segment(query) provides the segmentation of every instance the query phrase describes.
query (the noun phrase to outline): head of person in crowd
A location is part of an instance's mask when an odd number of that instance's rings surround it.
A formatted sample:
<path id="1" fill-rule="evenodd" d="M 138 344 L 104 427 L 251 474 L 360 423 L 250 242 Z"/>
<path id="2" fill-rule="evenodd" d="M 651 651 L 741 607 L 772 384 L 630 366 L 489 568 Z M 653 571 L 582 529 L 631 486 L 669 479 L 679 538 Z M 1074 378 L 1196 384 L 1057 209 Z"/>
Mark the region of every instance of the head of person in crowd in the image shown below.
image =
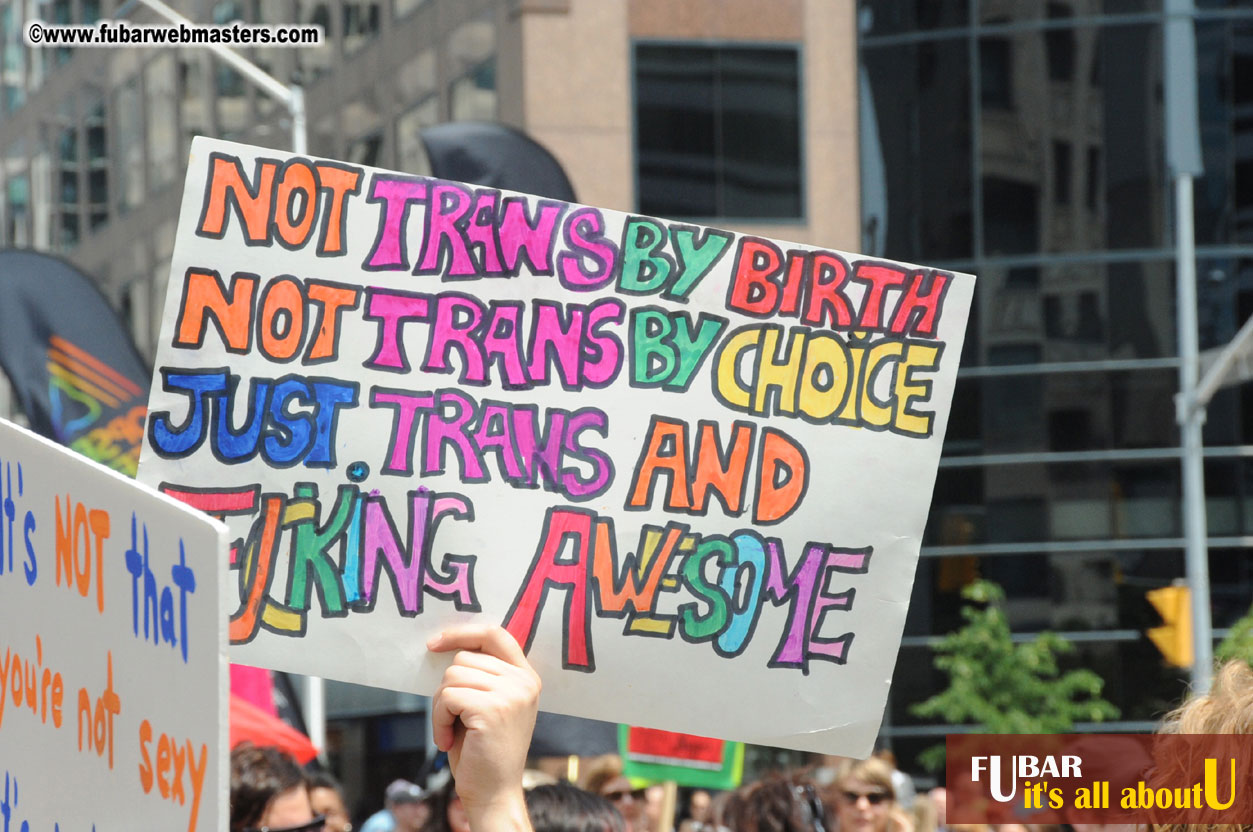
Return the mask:
<path id="1" fill-rule="evenodd" d="M 909 810 L 913 805 L 916 794 L 912 779 L 905 773 L 900 770 L 894 752 L 887 748 L 881 748 L 874 752 L 873 756 L 890 765 L 893 788 L 896 802 L 904 810 Z"/>
<path id="2" fill-rule="evenodd" d="M 1191 697 L 1164 718 L 1156 733 L 1165 734 L 1253 734 L 1253 667 L 1239 659 L 1226 662 L 1214 676 L 1209 694 Z"/>
<path id="3" fill-rule="evenodd" d="M 655 783 L 646 787 L 644 795 L 644 816 L 645 830 L 673 830 L 673 816 L 663 822 L 662 815 L 665 811 L 666 799 L 666 789 L 664 785 L 659 783 Z"/>
<path id="4" fill-rule="evenodd" d="M 703 789 L 696 789 L 691 794 L 689 800 L 689 809 L 688 813 L 691 818 L 699 823 L 709 823 L 711 816 L 712 797 L 709 792 Z"/>
<path id="5" fill-rule="evenodd" d="M 353 826 L 343 798 L 342 788 L 337 780 L 327 772 L 319 771 L 308 776 L 308 786 L 310 799 L 314 812 L 326 818 L 326 832 L 351 832 Z"/>
<path id="6" fill-rule="evenodd" d="M 469 821 L 456 790 L 455 781 L 450 777 L 443 786 L 430 792 L 427 799 L 428 818 L 422 828 L 423 832 L 470 832 Z"/>
<path id="7" fill-rule="evenodd" d="M 840 765 L 826 793 L 834 808 L 840 832 L 912 832 L 912 824 L 897 803 L 892 773 L 894 769 L 886 761 L 872 757 L 865 761 L 850 760 Z"/>
<path id="8" fill-rule="evenodd" d="M 1203 735 L 1253 735 L 1253 667 L 1241 658 L 1226 661 L 1215 673 L 1208 693 L 1190 696 L 1183 704 L 1165 717 L 1157 730 L 1158 734 Z M 1170 751 L 1160 746 L 1154 746 L 1154 768 L 1146 778 L 1151 785 L 1156 782 L 1166 786 L 1179 785 L 1196 762 L 1183 757 L 1179 746 Z M 1208 832 L 1218 828 L 1240 832 L 1253 831 L 1253 824 L 1227 825 L 1179 824 L 1160 824 L 1152 828 L 1161 832 Z M 1253 784 L 1246 778 L 1239 778 L 1233 784 L 1236 791 L 1229 796 L 1239 806 L 1248 805 Z M 1227 775 L 1220 773 L 1218 791 L 1225 797 Z M 1221 757 L 1230 757 L 1234 750 L 1209 752 Z M 1219 762 L 1218 771 L 1223 772 L 1223 763 Z"/>
<path id="9" fill-rule="evenodd" d="M 590 766 L 584 780 L 584 789 L 607 799 L 622 816 L 629 832 L 644 832 L 649 827 L 646 815 L 646 788 L 634 788 L 630 781 L 623 773 L 621 761 L 617 756 L 606 756 Z"/>
<path id="10" fill-rule="evenodd" d="M 417 785 L 407 780 L 397 779 L 387 786 L 384 796 L 385 806 L 393 816 L 396 832 L 419 832 L 426 824 L 432 813 L 427 792 Z"/>
<path id="11" fill-rule="evenodd" d="M 826 812 L 815 785 L 808 776 L 793 772 L 769 775 L 730 794 L 717 808 L 716 825 L 738 832 L 831 832 L 827 824 Z"/>
<path id="12" fill-rule="evenodd" d="M 622 816 L 607 799 L 568 783 L 556 783 L 534 787 L 526 793 L 527 808 L 534 832 L 626 832 L 626 825 Z"/>
<path id="13" fill-rule="evenodd" d="M 230 832 L 321 832 L 325 827 L 324 819 L 313 810 L 305 774 L 293 758 L 279 749 L 242 743 L 230 752 Z"/>
<path id="14" fill-rule="evenodd" d="M 702 789 L 695 789 L 690 794 L 687 802 L 686 817 L 679 825 L 680 832 L 703 832 L 711 828 L 712 810 L 713 799 L 709 791 Z"/>
<path id="15" fill-rule="evenodd" d="M 902 807 L 911 821 L 914 832 L 937 832 L 939 826 L 937 805 L 927 796 L 919 796 L 909 808 Z"/>

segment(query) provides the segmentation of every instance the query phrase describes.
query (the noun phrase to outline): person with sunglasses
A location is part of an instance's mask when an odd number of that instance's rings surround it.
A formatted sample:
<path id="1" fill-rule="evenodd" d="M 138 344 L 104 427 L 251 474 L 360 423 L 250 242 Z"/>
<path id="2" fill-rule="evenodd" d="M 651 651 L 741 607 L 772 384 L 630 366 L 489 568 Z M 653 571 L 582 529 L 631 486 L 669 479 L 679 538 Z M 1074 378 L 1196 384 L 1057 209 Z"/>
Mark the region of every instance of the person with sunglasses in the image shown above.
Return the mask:
<path id="1" fill-rule="evenodd" d="M 849 760 L 840 766 L 828 793 L 835 807 L 838 832 L 913 832 L 913 824 L 897 802 L 892 777 L 893 768 L 882 759 L 872 758 L 863 761 Z"/>
<path id="2" fill-rule="evenodd" d="M 257 746 L 245 741 L 232 750 L 230 760 L 230 832 L 324 832 L 326 819 L 313 811 L 306 776 L 294 759 L 281 749 Z"/>
<path id="3" fill-rule="evenodd" d="M 624 774 L 621 759 L 616 755 L 603 757 L 590 767 L 584 779 L 583 789 L 607 799 L 619 812 L 625 820 L 627 832 L 650 832 L 645 812 L 646 802 L 646 788 L 635 788 Z"/>

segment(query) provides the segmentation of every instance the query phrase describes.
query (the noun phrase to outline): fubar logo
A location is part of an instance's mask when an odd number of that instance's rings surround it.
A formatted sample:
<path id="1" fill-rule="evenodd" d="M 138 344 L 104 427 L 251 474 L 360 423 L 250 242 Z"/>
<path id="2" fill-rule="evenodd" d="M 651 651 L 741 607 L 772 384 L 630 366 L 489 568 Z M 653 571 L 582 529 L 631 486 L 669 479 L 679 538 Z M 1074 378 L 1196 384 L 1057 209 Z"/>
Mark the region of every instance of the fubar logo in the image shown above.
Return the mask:
<path id="1" fill-rule="evenodd" d="M 1031 755 L 1014 755 L 1008 757 L 1009 791 L 1005 791 L 1001 755 L 986 756 L 975 756 L 971 758 L 971 781 L 977 783 L 983 782 L 981 775 L 986 772 L 991 796 L 1000 803 L 1007 803 L 1015 798 L 1019 779 L 1032 779 L 1044 777 L 1063 778 L 1082 777 L 1080 756 L 1068 755 L 1039 757 Z"/>

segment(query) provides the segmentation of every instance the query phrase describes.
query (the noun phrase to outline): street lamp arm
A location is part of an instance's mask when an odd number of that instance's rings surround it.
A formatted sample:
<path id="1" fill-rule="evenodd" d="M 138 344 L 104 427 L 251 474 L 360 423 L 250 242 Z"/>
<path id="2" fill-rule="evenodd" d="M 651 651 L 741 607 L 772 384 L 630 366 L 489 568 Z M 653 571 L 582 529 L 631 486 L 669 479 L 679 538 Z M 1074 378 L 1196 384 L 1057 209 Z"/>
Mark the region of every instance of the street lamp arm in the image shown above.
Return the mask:
<path id="1" fill-rule="evenodd" d="M 211 51 L 267 93 L 281 102 L 291 110 L 297 94 L 293 93 L 293 89 L 283 84 L 234 50 L 221 44 L 205 43 L 199 45 Z M 137 5 L 145 6 L 171 22 L 194 26 L 199 24 L 171 8 L 161 0 L 130 0 L 115 13 L 115 18 L 121 18 Z"/>

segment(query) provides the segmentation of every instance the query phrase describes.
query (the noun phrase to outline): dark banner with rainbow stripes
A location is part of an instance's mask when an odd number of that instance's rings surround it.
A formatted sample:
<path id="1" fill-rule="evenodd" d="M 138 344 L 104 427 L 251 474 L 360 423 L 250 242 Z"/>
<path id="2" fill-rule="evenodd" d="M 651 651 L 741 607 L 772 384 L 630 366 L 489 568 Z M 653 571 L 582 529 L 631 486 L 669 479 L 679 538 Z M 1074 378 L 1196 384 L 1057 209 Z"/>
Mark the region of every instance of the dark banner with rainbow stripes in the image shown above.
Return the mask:
<path id="1" fill-rule="evenodd" d="M 90 280 L 71 265 L 50 256 L 31 251 L 0 250 L 0 366 L 11 381 L 18 400 L 33 430 L 131 477 L 136 473 L 146 410 L 150 374 L 118 316 Z"/>

